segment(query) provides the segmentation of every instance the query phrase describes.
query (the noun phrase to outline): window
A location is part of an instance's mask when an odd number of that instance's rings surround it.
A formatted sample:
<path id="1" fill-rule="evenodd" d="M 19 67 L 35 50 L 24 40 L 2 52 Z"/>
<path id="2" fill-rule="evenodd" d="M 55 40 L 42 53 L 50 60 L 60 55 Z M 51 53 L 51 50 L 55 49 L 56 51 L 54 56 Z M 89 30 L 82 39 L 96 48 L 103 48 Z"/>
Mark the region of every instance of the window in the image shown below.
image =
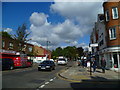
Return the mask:
<path id="1" fill-rule="evenodd" d="M 33 47 L 29 46 L 29 52 L 32 52 L 32 48 Z"/>
<path id="2" fill-rule="evenodd" d="M 109 19 L 109 13 L 108 9 L 105 13 L 106 19 L 106 21 L 109 21 L 110 17 Z"/>
<path id="3" fill-rule="evenodd" d="M 2 40 L 2 48 L 5 48 L 5 42 L 6 41 Z"/>
<path id="4" fill-rule="evenodd" d="M 101 46 L 105 43 L 104 42 L 102 39 L 99 44 L 99 46 Z"/>
<path id="5" fill-rule="evenodd" d="M 115 7 L 113 8 L 112 9 L 112 15 L 113 19 L 118 19 L 118 9 L 119 8 Z"/>
<path id="6" fill-rule="evenodd" d="M 13 49 L 13 43 L 11 41 L 9 44 L 9 49 Z"/>
<path id="7" fill-rule="evenodd" d="M 115 26 L 114 28 L 110 28 L 109 31 L 110 40 L 115 39 L 116 39 L 116 31 Z"/>
<path id="8" fill-rule="evenodd" d="M 23 46 L 21 45 L 23 44 L 19 43 L 19 47 Z"/>

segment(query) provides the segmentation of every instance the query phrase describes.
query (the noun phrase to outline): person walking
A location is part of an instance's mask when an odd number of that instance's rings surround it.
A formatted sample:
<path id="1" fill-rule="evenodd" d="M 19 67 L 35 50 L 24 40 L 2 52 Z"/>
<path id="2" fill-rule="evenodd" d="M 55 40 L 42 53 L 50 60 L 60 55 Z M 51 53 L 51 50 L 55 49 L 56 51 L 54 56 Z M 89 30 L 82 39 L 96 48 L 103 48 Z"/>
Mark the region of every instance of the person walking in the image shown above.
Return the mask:
<path id="1" fill-rule="evenodd" d="M 106 62 L 104 57 L 102 57 L 101 64 L 102 72 L 105 73 Z"/>
<path id="2" fill-rule="evenodd" d="M 96 72 L 97 63 L 95 58 L 93 58 L 92 66 L 93 68 L 93 73 Z"/>

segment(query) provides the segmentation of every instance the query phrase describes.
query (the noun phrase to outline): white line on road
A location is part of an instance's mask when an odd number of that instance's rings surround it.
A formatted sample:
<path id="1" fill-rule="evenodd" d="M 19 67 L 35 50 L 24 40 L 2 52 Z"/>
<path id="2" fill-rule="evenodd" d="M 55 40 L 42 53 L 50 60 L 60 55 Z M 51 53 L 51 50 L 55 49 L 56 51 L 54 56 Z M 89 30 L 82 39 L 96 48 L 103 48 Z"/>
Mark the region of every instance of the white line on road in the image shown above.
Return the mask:
<path id="1" fill-rule="evenodd" d="M 42 88 L 46 85 L 42 85 L 38 88 Z"/>
<path id="2" fill-rule="evenodd" d="M 49 82 L 44 83 L 47 84 L 49 84 Z"/>
<path id="3" fill-rule="evenodd" d="M 53 81 L 53 79 L 50 79 L 50 81 Z"/>
<path id="4" fill-rule="evenodd" d="M 55 79 L 56 79 L 56 77 L 52 78 Z"/>

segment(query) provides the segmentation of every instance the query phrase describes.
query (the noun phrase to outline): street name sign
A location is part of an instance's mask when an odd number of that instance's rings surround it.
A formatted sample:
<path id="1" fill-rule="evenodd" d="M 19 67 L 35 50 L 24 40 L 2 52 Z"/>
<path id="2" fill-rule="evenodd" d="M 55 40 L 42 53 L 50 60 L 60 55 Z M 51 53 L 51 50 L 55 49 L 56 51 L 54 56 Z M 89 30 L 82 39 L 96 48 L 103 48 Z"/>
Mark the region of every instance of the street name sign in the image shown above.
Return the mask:
<path id="1" fill-rule="evenodd" d="M 93 43 L 95 44 L 90 44 L 90 47 L 97 47 L 98 45 L 98 43 Z"/>

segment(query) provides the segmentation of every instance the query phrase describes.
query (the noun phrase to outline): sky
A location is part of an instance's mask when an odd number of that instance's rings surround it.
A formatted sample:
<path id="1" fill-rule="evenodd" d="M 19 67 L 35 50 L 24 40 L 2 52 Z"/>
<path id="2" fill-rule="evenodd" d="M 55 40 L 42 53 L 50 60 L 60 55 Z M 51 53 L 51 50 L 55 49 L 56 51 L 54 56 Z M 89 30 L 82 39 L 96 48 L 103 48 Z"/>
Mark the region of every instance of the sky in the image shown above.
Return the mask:
<path id="1" fill-rule="evenodd" d="M 55 2 L 2 2 L 2 27 L 3 29 L 11 34 L 15 34 L 15 32 L 19 26 L 20 26 L 24 23 L 26 23 L 28 32 L 31 32 L 30 36 L 28 38 L 32 39 L 32 40 L 28 42 L 30 43 L 41 46 L 46 47 L 46 42 L 49 41 L 51 42 L 47 45 L 49 45 L 49 49 L 54 49 L 57 47 L 61 47 L 72 46 L 81 47 L 81 46 L 84 48 L 88 46 L 90 41 L 90 35 L 93 29 L 95 23 L 97 19 L 97 15 L 103 13 L 103 9 L 102 4 L 104 2 L 56 2 L 56 0 L 53 1 Z"/>

